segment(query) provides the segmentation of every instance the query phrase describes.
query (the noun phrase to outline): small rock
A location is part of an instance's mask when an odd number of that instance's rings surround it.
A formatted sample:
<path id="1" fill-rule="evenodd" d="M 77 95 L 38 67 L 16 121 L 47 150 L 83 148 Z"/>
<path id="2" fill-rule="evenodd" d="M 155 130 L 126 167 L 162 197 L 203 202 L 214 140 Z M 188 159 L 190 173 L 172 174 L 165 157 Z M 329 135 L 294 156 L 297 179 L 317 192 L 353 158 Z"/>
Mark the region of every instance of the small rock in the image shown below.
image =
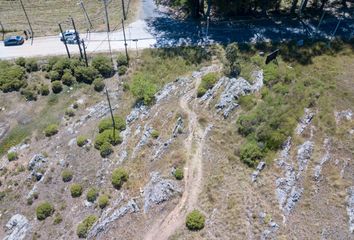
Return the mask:
<path id="1" fill-rule="evenodd" d="M 5 237 L 4 240 L 21 240 L 25 238 L 26 236 L 27 231 L 30 229 L 30 225 L 29 222 L 26 217 L 20 214 L 15 214 L 17 215 L 12 216 L 10 220 L 7 222 L 6 227 L 8 231 L 8 233 Z"/>

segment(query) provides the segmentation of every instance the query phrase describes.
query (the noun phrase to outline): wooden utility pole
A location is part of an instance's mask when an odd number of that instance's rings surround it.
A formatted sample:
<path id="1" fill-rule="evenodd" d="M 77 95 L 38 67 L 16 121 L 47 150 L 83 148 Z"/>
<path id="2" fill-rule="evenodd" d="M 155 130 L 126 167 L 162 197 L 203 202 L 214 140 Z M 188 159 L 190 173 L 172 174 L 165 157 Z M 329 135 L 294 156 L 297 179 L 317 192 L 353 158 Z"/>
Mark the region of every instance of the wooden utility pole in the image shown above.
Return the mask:
<path id="1" fill-rule="evenodd" d="M 5 31 L 3 26 L 0 20 L 0 24 L 2 35 L 2 41 L 4 41 Z"/>
<path id="2" fill-rule="evenodd" d="M 129 57 L 127 47 L 126 37 L 124 24 L 124 20 L 122 18 L 121 22 L 122 21 L 123 34 L 124 38 L 125 51 L 128 64 L 129 67 Z"/>
<path id="3" fill-rule="evenodd" d="M 80 41 L 82 42 L 84 54 L 86 67 L 88 67 L 88 63 L 86 51 L 86 47 L 83 39 Z"/>
<path id="4" fill-rule="evenodd" d="M 33 37 L 34 33 L 33 35 L 33 30 L 28 16 L 24 6 L 22 0 L 20 0 L 21 5 L 25 15 L 30 28 L 31 34 L 31 46 L 33 43 Z"/>
<path id="5" fill-rule="evenodd" d="M 70 16 L 72 24 L 75 32 L 76 40 L 80 53 L 80 60 L 84 59 L 83 58 L 83 55 L 81 47 L 80 38 L 75 25 L 74 19 L 71 17 Z"/>
<path id="6" fill-rule="evenodd" d="M 62 35 L 63 40 L 66 50 L 68 57 L 69 58 L 71 58 L 69 50 L 67 45 L 65 36 L 64 36 L 62 28 L 60 23 L 58 23 L 60 31 Z"/>
<path id="7" fill-rule="evenodd" d="M 79 3 L 81 7 L 82 8 L 85 15 L 87 21 L 88 21 L 90 29 L 93 28 L 92 22 L 91 21 L 89 17 L 83 2 L 81 0 L 80 3 Z"/>
<path id="8" fill-rule="evenodd" d="M 111 116 L 112 120 L 113 130 L 113 137 L 114 141 L 116 140 L 115 135 L 115 131 L 116 127 L 114 118 L 113 113 L 113 111 L 111 105 L 109 96 L 107 86 L 106 88 L 106 95 L 109 106 Z"/>
<path id="9" fill-rule="evenodd" d="M 122 4 L 123 17 L 125 21 L 126 19 L 125 5 L 124 0 L 121 0 Z"/>

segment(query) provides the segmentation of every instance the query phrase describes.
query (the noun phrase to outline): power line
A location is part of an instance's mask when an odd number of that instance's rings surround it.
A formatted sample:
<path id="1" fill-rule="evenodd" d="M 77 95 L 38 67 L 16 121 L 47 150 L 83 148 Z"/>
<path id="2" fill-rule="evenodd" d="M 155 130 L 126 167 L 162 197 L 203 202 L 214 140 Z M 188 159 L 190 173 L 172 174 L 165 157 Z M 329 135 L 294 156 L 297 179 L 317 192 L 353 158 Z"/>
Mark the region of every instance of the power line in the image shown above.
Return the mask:
<path id="1" fill-rule="evenodd" d="M 68 57 L 69 58 L 71 58 L 70 54 L 66 41 L 66 37 L 64 36 L 62 28 L 60 23 L 58 23 L 62 38 L 63 38 L 63 40 L 66 50 Z"/>
<path id="2" fill-rule="evenodd" d="M 79 3 L 81 7 L 82 8 L 85 15 L 87 21 L 88 21 L 90 29 L 94 27 L 93 26 L 87 12 L 83 2 L 81 0 L 80 3 Z"/>

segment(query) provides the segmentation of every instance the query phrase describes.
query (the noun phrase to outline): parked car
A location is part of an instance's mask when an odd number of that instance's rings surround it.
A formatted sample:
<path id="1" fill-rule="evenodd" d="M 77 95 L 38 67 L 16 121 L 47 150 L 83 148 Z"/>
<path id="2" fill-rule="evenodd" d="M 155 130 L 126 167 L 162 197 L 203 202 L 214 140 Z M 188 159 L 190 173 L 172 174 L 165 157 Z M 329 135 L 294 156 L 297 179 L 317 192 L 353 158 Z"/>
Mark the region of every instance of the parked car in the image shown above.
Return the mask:
<path id="1" fill-rule="evenodd" d="M 76 42 L 76 34 L 75 30 L 71 29 L 69 30 L 67 30 L 63 32 L 63 34 L 60 33 L 59 36 L 61 41 L 64 41 L 64 37 L 66 41 L 69 44 L 75 44 Z M 77 34 L 79 34 L 78 31 Z"/>
<path id="2" fill-rule="evenodd" d="M 6 38 L 4 41 L 4 45 L 7 46 L 11 46 L 22 45 L 24 42 L 24 38 L 20 36 L 13 36 Z"/>

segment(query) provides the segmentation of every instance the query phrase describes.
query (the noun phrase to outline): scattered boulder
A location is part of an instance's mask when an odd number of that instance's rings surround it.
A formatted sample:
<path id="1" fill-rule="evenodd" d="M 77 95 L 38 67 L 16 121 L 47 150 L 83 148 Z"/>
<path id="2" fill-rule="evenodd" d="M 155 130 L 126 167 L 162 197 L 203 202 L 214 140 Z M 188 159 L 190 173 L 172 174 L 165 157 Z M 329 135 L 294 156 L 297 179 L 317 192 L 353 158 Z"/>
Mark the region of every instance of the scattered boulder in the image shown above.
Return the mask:
<path id="1" fill-rule="evenodd" d="M 147 212 L 150 207 L 154 204 L 159 204 L 166 201 L 170 200 L 173 196 L 181 191 L 176 181 L 168 179 L 163 179 L 158 172 L 154 172 L 150 174 L 151 178 L 150 182 L 145 186 L 143 196 L 144 194 L 144 212 Z"/>
<path id="2" fill-rule="evenodd" d="M 20 214 L 15 214 L 17 215 L 12 216 L 10 220 L 7 222 L 6 226 L 8 233 L 5 237 L 4 240 L 21 240 L 25 238 L 26 236 L 27 231 L 30 229 L 30 225 L 29 222 L 26 217 Z"/>
<path id="3" fill-rule="evenodd" d="M 91 229 L 88 235 L 87 239 L 96 239 L 96 238 L 100 233 L 104 232 L 108 229 L 110 224 L 116 221 L 124 216 L 129 213 L 134 213 L 139 212 L 139 208 L 135 201 L 134 200 L 130 200 L 127 204 L 117 209 L 109 216 L 103 218 L 96 222 L 96 223 Z"/>
<path id="4" fill-rule="evenodd" d="M 349 229 L 350 233 L 354 233 L 354 186 L 353 186 L 349 188 L 348 187 L 347 194 L 348 194 L 347 199 L 347 212 L 349 220 Z"/>
<path id="5" fill-rule="evenodd" d="M 184 126 L 184 122 L 182 118 L 183 117 L 179 117 L 177 120 L 176 124 L 173 130 L 173 133 L 172 134 L 174 138 L 176 138 L 179 132 L 183 130 Z"/>
<path id="6" fill-rule="evenodd" d="M 126 119 L 127 125 L 132 123 L 134 121 L 140 118 L 140 116 L 146 116 L 148 113 L 147 106 L 146 106 L 141 102 L 140 102 L 136 104 L 130 113 L 127 117 Z"/>
<path id="7" fill-rule="evenodd" d="M 43 176 L 43 172 L 45 164 L 47 163 L 47 159 L 41 154 L 36 154 L 30 161 L 28 165 L 28 170 L 31 171 L 31 175 L 35 177 L 37 181 L 41 180 L 42 176 Z"/>
<path id="8" fill-rule="evenodd" d="M 349 109 L 345 110 L 333 113 L 335 114 L 335 119 L 337 124 L 341 123 L 339 122 L 343 120 L 351 121 L 353 116 L 353 114 L 352 110 Z"/>
<path id="9" fill-rule="evenodd" d="M 265 167 L 266 163 L 263 161 L 261 161 L 257 166 L 256 170 L 252 173 L 251 178 L 252 182 L 255 182 L 256 181 L 258 176 L 260 173 Z"/>
<path id="10" fill-rule="evenodd" d="M 304 112 L 305 112 L 303 117 L 301 118 L 295 131 L 297 135 L 300 135 L 306 128 L 311 122 L 315 114 L 311 109 L 305 108 Z"/>

